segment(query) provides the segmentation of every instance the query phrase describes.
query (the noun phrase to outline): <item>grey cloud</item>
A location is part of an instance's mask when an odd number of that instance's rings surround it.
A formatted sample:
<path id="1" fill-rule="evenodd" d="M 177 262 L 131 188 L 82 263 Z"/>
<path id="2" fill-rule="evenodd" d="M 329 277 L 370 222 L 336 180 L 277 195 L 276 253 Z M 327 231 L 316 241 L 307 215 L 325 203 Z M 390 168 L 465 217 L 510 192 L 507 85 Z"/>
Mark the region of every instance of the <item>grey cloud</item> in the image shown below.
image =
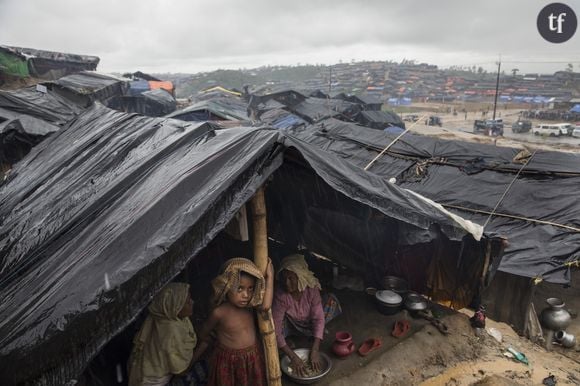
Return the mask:
<path id="1" fill-rule="evenodd" d="M 441 58 L 455 57 L 455 64 L 467 64 L 474 60 L 492 62 L 500 55 L 513 60 L 580 62 L 580 32 L 569 42 L 559 45 L 551 45 L 543 41 L 536 30 L 535 23 L 538 12 L 546 3 L 539 0 L 521 2 L 485 1 L 383 1 L 375 0 L 361 1 L 315 0 L 285 1 L 263 0 L 175 0 L 171 1 L 153 0 L 51 0 L 1 0 L 0 5 L 0 35 L 3 44 L 96 55 L 101 56 L 101 68 L 108 70 L 131 70 L 137 67 L 173 71 L 172 66 L 191 70 L 212 65 L 227 67 L 260 65 L 269 60 L 273 63 L 288 59 L 290 64 L 321 61 L 328 63 L 352 57 L 358 60 L 377 58 L 389 59 L 389 53 L 396 59 L 402 55 L 442 65 Z"/>

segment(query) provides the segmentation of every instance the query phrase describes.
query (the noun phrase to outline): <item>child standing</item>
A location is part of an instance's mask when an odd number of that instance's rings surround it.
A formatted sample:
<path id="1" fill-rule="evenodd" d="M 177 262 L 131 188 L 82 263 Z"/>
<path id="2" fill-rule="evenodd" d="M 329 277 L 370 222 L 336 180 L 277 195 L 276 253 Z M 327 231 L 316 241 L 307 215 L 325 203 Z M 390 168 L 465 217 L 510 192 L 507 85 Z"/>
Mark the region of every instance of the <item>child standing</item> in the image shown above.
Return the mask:
<path id="1" fill-rule="evenodd" d="M 129 386 L 161 386 L 169 384 L 175 376 L 184 375 L 195 361 L 192 359 L 197 340 L 195 332 L 189 318 L 192 314 L 193 308 L 193 303 L 189 290 L 189 284 L 173 282 L 169 284 L 154 297 L 148 309 L 149 315 L 134 339 L 134 345 L 129 362 Z"/>
<path id="2" fill-rule="evenodd" d="M 212 302 L 213 308 L 200 333 L 200 343 L 194 354 L 195 360 L 206 350 L 211 331 L 215 331 L 217 340 L 209 362 L 209 386 L 266 386 L 266 373 L 264 357 L 261 345 L 258 340 L 256 330 L 256 325 L 252 308 L 256 307 L 262 310 L 269 310 L 272 304 L 273 290 L 273 270 L 271 261 L 268 262 L 265 278 L 252 261 L 244 258 L 232 258 L 225 263 L 220 274 L 212 281 L 213 293 Z"/>

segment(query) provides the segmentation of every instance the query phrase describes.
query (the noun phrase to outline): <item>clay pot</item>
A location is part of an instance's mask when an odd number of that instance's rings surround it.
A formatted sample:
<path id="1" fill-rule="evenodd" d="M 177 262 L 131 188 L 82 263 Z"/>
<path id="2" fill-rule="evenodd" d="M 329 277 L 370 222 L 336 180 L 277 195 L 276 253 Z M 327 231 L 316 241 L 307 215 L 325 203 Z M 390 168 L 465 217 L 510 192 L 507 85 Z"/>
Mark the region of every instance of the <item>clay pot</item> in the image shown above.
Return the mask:
<path id="1" fill-rule="evenodd" d="M 574 335 L 566 332 L 562 330 L 556 332 L 554 336 L 556 340 L 557 341 L 564 347 L 569 348 L 574 347 L 576 343 L 576 339 Z"/>
<path id="2" fill-rule="evenodd" d="M 571 321 L 571 316 L 568 311 L 564 309 L 565 303 L 561 299 L 555 298 L 550 298 L 545 301 L 550 307 L 543 310 L 541 314 L 541 320 L 543 325 L 547 328 L 551 330 L 556 331 L 564 330 L 570 325 Z"/>
<path id="3" fill-rule="evenodd" d="M 334 342 L 332 346 L 332 350 L 337 357 L 343 358 L 351 354 L 355 349 L 355 345 L 352 339 L 352 336 L 349 332 L 341 331 L 336 333 Z"/>

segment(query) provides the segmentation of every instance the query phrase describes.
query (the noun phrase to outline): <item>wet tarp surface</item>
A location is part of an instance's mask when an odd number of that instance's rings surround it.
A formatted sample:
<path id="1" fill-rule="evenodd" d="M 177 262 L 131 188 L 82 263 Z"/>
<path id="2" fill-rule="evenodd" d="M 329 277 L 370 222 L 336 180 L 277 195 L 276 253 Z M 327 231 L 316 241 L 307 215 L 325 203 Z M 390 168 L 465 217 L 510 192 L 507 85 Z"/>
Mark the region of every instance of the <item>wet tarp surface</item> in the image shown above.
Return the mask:
<path id="1" fill-rule="evenodd" d="M 38 91 L 35 85 L 33 86 L 13 91 L 0 91 L 0 108 L 14 112 L 31 116 L 53 124 L 61 126 L 72 120 L 83 110 L 80 106 L 57 94 L 49 90 L 45 92 Z"/>
<path id="2" fill-rule="evenodd" d="M 405 124 L 397 114 L 385 111 L 362 111 L 359 115 L 358 120 L 366 126 L 374 128 L 383 129 L 390 126 L 395 126 L 405 128 Z"/>
<path id="3" fill-rule="evenodd" d="M 30 150 L 34 146 L 43 140 L 46 136 L 59 130 L 60 127 L 49 123 L 35 117 L 17 113 L 6 109 L 0 108 L 0 162 L 8 164 L 14 164 L 25 156 Z"/>
<path id="4" fill-rule="evenodd" d="M 316 122 L 322 119 L 339 115 L 343 115 L 347 117 L 353 117 L 361 110 L 361 106 L 357 104 L 336 99 L 332 99 L 312 98 L 312 97 L 292 107 L 289 107 L 289 110 L 297 115 L 310 122 Z"/>
<path id="5" fill-rule="evenodd" d="M 507 236 L 510 241 L 499 267 L 500 271 L 527 277 L 540 277 L 547 281 L 555 283 L 569 283 L 569 263 L 580 259 L 580 233 L 576 229 L 580 229 L 580 202 L 577 197 L 580 184 L 580 159 L 578 155 L 559 152 L 537 151 L 515 181 L 496 209 L 496 213 L 519 218 L 493 216 L 484 229 L 485 233 Z M 485 223 L 508 187 L 531 154 L 519 161 L 522 150 L 488 145 L 445 140 L 406 134 L 368 169 L 373 175 L 384 180 L 395 179 L 398 186 L 409 189 L 444 205 L 453 212 L 480 225 Z M 287 135 L 334 154 L 357 168 L 364 168 L 381 151 L 394 140 L 395 136 L 336 120 L 330 119 L 315 125 L 288 131 Z M 527 218 L 569 226 L 574 229 L 520 219 Z M 473 213 L 475 209 L 483 213 Z"/>
<path id="6" fill-rule="evenodd" d="M 67 98 L 82 106 L 87 107 L 95 101 L 99 101 L 105 104 L 108 99 L 117 96 L 124 95 L 129 87 L 129 83 L 128 79 L 117 78 L 112 76 L 93 72 L 84 71 L 74 74 L 68 75 L 50 83 L 46 83 L 47 87 L 51 88 L 60 93 Z"/>
<path id="7" fill-rule="evenodd" d="M 181 110 L 176 111 L 168 115 L 166 117 L 187 121 L 196 121 L 211 120 L 211 114 L 226 120 L 248 120 L 246 104 L 240 98 L 227 97 L 225 98 L 218 98 L 210 100 L 198 102 Z"/>
<path id="8" fill-rule="evenodd" d="M 170 93 L 162 89 L 157 89 L 155 90 L 151 90 L 132 96 L 124 96 L 118 97 L 108 103 L 108 106 L 117 110 L 132 113 L 137 113 L 153 117 L 161 117 L 174 111 L 176 107 L 176 101 Z"/>
<path id="9" fill-rule="evenodd" d="M 458 239 L 469 234 L 462 223 L 446 214 L 440 207 L 360 169 L 349 162 L 294 138 L 281 138 L 280 131 L 263 128 L 238 128 L 217 130 L 209 123 L 194 124 L 165 118 L 158 119 L 117 112 L 95 104 L 66 128 L 35 147 L 12 171 L 0 191 L 0 384 L 11 384 L 24 381 L 34 384 L 60 385 L 75 378 L 103 345 L 132 321 L 162 287 L 183 269 L 185 265 L 220 232 L 241 207 L 282 163 L 282 142 L 298 150 L 321 178 L 340 193 L 419 228 L 426 229 L 436 222 L 449 237 Z"/>
<path id="10" fill-rule="evenodd" d="M 4 46 L 0 46 L 0 50 L 21 57 L 23 66 L 25 67 L 25 71 L 21 70 L 14 75 L 27 76 L 30 74 L 36 77 L 40 77 L 44 79 L 56 79 L 67 74 L 85 70 L 96 70 L 99 60 L 97 56 L 80 55 L 27 48 Z"/>
<path id="11" fill-rule="evenodd" d="M 0 384 L 12 384 L 26 380 L 36 384 L 61 385 L 79 375 L 90 358 L 113 336 L 130 323 L 156 292 L 175 276 L 195 254 L 219 232 L 281 162 L 281 156 L 272 153 L 278 146 L 278 131 L 254 128 L 216 130 L 208 123 L 196 124 L 124 114 L 96 105 L 80 116 L 71 125 L 40 144 L 12 170 L 8 180 L 0 189 Z"/>
<path id="12" fill-rule="evenodd" d="M 154 90 L 147 91 L 142 93 L 143 97 L 159 105 L 162 111 L 164 112 L 163 115 L 167 114 L 175 110 L 176 106 L 176 101 L 174 97 L 170 93 L 163 89 L 158 89 Z"/>
<path id="13" fill-rule="evenodd" d="M 281 109 L 272 109 L 263 113 L 260 117 L 260 121 L 266 124 L 276 128 L 285 129 L 293 127 L 304 124 L 307 124 L 307 122 L 295 115 L 285 110 Z"/>

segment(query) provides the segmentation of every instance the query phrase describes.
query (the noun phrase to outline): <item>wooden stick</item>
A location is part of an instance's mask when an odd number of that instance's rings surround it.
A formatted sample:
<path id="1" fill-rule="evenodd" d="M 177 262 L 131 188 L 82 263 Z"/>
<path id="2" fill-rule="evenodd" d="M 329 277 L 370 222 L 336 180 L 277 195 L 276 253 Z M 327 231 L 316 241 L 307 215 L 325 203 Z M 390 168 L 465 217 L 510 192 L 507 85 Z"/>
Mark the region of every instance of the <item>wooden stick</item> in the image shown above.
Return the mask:
<path id="1" fill-rule="evenodd" d="M 364 169 L 365 171 L 369 169 L 372 164 L 377 160 L 395 143 L 405 134 L 418 123 L 420 119 L 421 120 L 427 115 L 424 115 L 415 122 L 408 128 L 401 133 L 390 143 L 372 160 L 368 163 Z"/>
<path id="2" fill-rule="evenodd" d="M 514 215 L 510 215 L 498 212 L 493 212 L 482 210 L 475 209 L 449 204 L 440 204 L 447 208 L 451 208 L 470 212 L 483 214 L 487 214 L 495 216 L 509 218 L 513 219 L 526 221 L 541 224 L 550 225 L 570 230 L 577 232 L 580 232 L 580 228 L 575 227 L 563 224 L 561 224 L 549 221 L 541 220 L 519 216 Z"/>
<path id="3" fill-rule="evenodd" d="M 266 211 L 263 186 L 256 193 L 250 202 L 253 222 L 254 259 L 255 263 L 260 270 L 265 274 L 268 261 L 268 245 L 267 234 Z M 281 386 L 281 375 L 280 364 L 272 317 L 271 310 L 266 311 L 257 311 L 258 317 L 258 323 L 262 338 L 265 356 L 268 381 L 268 386 Z"/>

